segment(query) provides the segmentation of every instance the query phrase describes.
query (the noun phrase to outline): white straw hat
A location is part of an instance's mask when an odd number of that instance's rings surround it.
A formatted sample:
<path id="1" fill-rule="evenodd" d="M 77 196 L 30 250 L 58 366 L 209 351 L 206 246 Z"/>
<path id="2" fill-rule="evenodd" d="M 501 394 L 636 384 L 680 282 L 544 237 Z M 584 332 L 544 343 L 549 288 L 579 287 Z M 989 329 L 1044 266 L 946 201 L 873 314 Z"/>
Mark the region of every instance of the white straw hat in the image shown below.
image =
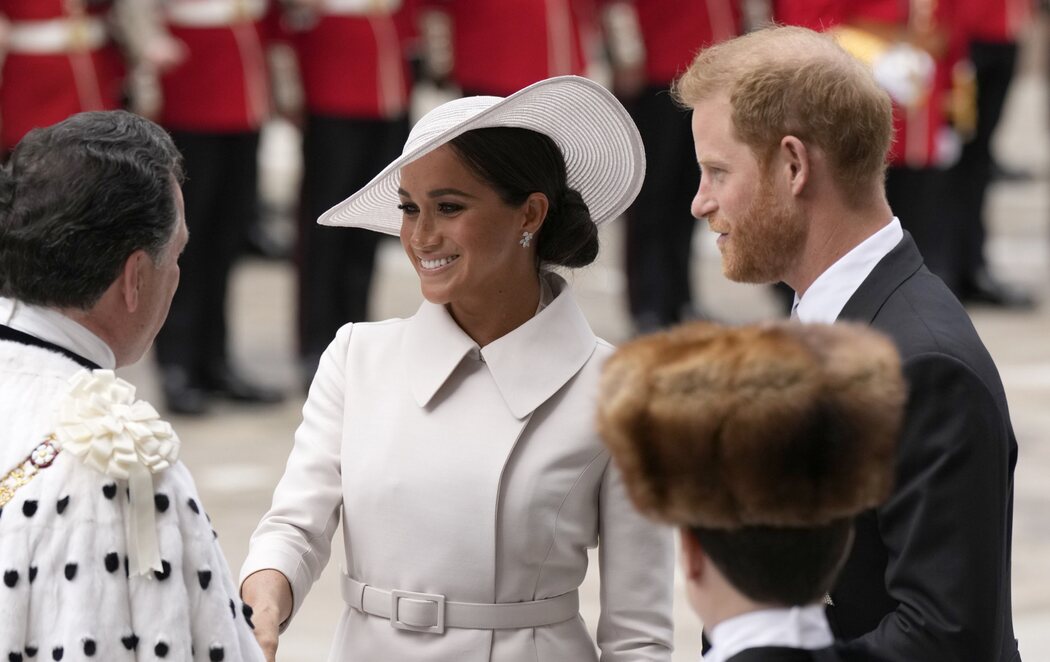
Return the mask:
<path id="1" fill-rule="evenodd" d="M 566 162 L 568 185 L 580 192 L 596 224 L 601 224 L 620 215 L 635 198 L 642 184 L 645 168 L 643 143 L 634 123 L 625 109 L 608 90 L 591 80 L 575 76 L 563 76 L 540 81 L 505 98 L 486 96 L 464 97 L 444 104 L 427 113 L 412 129 L 401 155 L 364 187 L 323 214 L 317 221 L 322 225 L 359 227 L 394 235 L 400 232 L 402 213 L 397 209 L 401 168 L 467 131 L 492 127 L 515 127 L 528 129 L 547 135 L 558 145 Z"/>

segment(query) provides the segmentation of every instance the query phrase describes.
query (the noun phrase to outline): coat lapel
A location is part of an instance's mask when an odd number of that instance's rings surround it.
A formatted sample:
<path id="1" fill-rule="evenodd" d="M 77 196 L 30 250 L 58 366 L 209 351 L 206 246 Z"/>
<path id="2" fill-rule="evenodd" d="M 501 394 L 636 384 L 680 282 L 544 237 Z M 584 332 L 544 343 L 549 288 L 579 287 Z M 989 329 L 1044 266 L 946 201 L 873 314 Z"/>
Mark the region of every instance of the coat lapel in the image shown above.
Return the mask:
<path id="1" fill-rule="evenodd" d="M 520 419 L 530 414 L 557 392 L 582 368 L 596 348 L 597 339 L 569 290 L 560 278 L 555 276 L 558 282 L 551 285 L 562 289 L 550 304 L 530 320 L 510 333 L 486 346 L 481 352 L 504 400 L 513 414 Z"/>
<path id="2" fill-rule="evenodd" d="M 837 319 L 854 321 L 870 324 L 891 294 L 923 266 L 923 259 L 909 233 L 905 231 L 902 239 L 893 250 L 882 259 L 844 306 Z"/>

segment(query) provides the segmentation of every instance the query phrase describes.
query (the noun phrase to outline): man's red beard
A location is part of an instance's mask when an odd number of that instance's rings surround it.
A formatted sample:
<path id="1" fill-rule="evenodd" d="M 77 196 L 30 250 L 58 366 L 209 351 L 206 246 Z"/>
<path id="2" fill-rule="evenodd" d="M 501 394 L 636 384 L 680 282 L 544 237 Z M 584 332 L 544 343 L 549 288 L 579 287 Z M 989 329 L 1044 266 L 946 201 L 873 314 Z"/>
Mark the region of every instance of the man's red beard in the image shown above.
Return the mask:
<path id="1" fill-rule="evenodd" d="M 721 230 L 728 229 L 729 235 L 721 247 L 724 275 L 732 281 L 750 283 L 771 283 L 781 281 L 798 260 L 807 238 L 808 224 L 802 213 L 790 205 L 778 201 L 770 181 L 764 177 L 755 192 L 754 198 L 742 216 L 731 219 L 726 224 L 717 214 L 708 218 L 711 228 Z"/>

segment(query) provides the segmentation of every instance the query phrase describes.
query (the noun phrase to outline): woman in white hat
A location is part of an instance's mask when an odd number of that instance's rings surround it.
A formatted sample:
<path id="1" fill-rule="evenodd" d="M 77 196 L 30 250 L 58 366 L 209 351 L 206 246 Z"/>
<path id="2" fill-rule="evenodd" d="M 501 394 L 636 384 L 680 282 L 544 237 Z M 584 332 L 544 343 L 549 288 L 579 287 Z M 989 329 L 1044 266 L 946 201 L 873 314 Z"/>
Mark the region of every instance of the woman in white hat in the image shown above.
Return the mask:
<path id="1" fill-rule="evenodd" d="M 254 609 L 257 638 L 273 656 L 279 624 L 285 627 L 328 561 L 331 539 L 341 516 L 346 553 L 342 592 L 346 604 L 330 660 L 393 661 L 587 661 L 610 661 L 670 660 L 673 545 L 667 532 L 636 515 L 594 427 L 599 369 L 612 348 L 594 335 L 563 279 L 548 268 L 585 266 L 598 255 L 597 226 L 619 215 L 634 199 L 644 174 L 642 143 L 626 111 L 604 88 L 583 78 L 547 79 L 508 97 L 468 97 L 439 106 L 416 124 L 400 157 L 361 190 L 320 218 L 322 224 L 363 227 L 399 236 L 427 299 L 412 318 L 343 326 L 321 360 L 291 455 L 271 508 L 255 532 L 242 573 L 242 596 Z M 600 542 L 601 602 L 596 649 L 578 612 L 578 587 L 587 571 L 587 551 Z"/>

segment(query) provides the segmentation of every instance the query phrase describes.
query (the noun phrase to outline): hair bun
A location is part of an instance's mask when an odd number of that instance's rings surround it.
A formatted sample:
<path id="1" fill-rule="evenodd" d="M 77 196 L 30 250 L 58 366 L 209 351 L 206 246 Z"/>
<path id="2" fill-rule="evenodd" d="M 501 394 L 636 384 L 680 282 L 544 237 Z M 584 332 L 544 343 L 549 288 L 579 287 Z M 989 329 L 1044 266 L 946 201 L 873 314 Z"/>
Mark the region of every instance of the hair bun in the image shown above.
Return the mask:
<path id="1" fill-rule="evenodd" d="M 593 221 L 587 204 L 577 190 L 566 187 L 556 204 L 550 210 L 539 236 L 538 256 L 542 262 L 568 267 L 581 267 L 592 263 L 597 257 L 599 246 L 597 227 Z"/>

